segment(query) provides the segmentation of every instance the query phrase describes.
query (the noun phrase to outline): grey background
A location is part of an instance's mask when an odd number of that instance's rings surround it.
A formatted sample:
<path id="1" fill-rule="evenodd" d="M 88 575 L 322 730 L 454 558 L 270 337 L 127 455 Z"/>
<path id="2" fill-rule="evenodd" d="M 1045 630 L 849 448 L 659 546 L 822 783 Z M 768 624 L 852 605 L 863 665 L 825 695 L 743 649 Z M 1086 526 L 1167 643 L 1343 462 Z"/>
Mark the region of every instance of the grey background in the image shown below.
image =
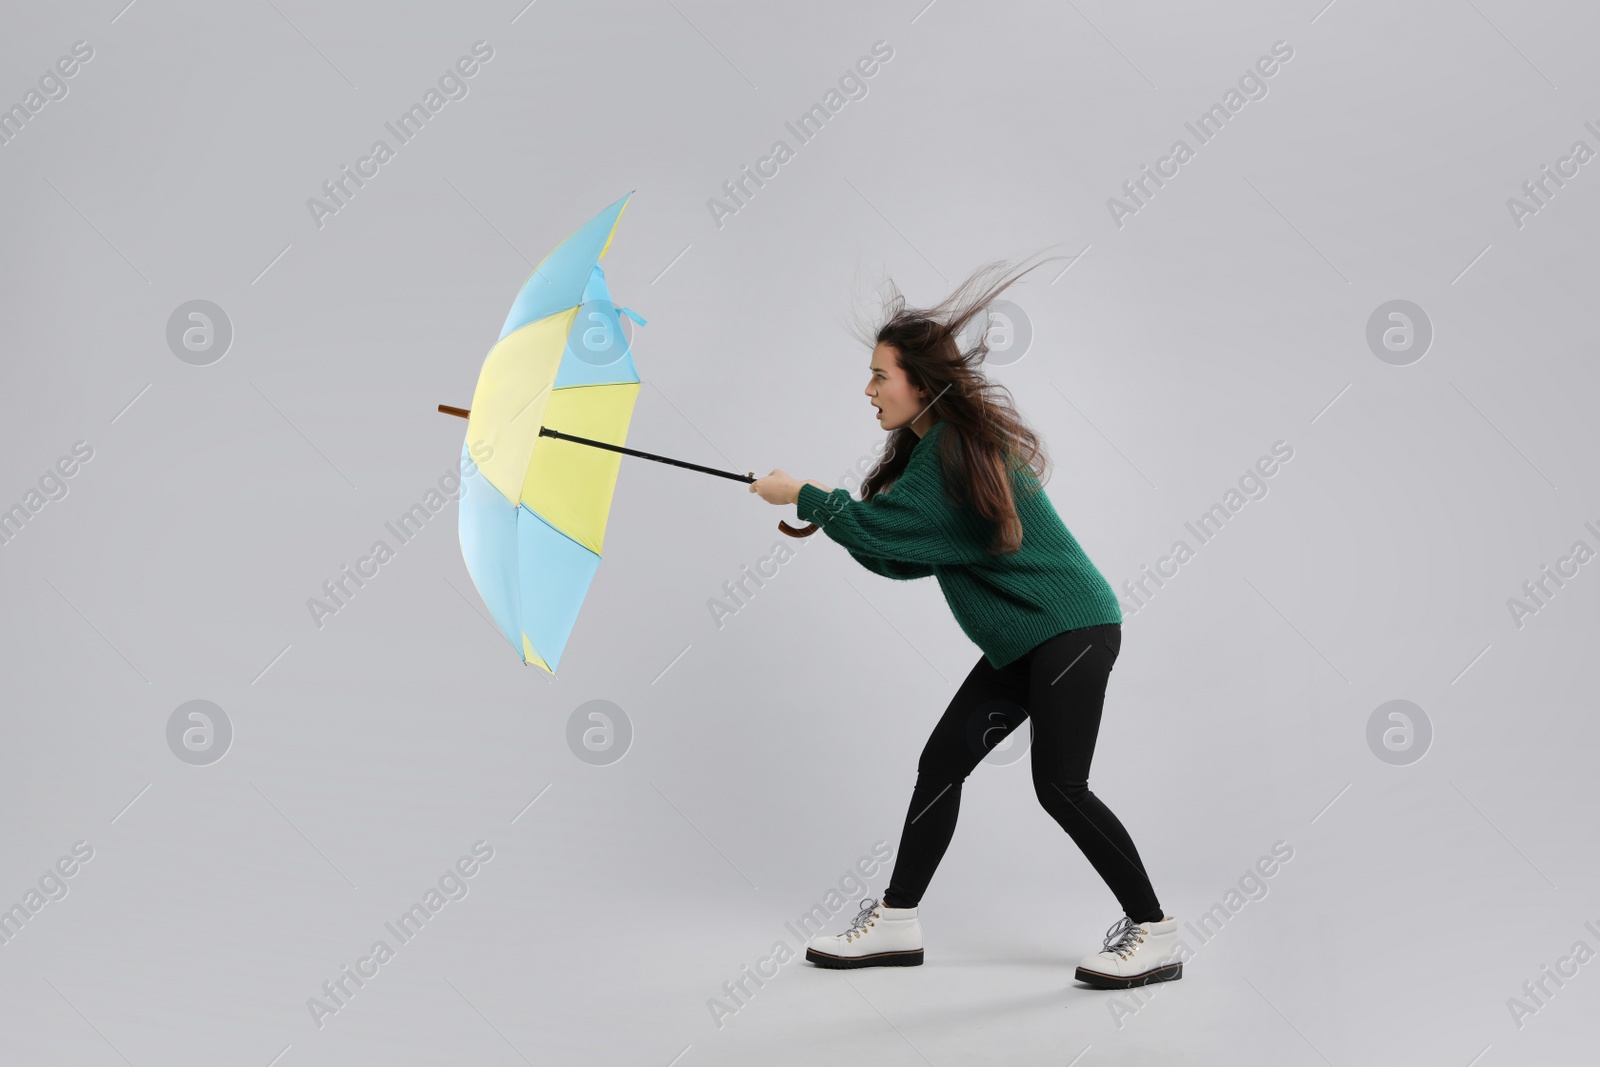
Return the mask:
<path id="1" fill-rule="evenodd" d="M 1519 1028 L 1506 1002 L 1600 924 L 1594 827 L 1596 563 L 1518 628 L 1505 603 L 1600 521 L 1593 412 L 1595 162 L 1518 229 L 1505 202 L 1600 120 L 1591 7 L 1489 0 L 1377 3 L 714 3 L 209 4 L 114 0 L 65 8 L 7 4 L 0 41 L 0 104 L 16 101 L 80 39 L 95 55 L 0 153 L 5 229 L 0 504 L 9 509 L 80 439 L 94 455 L 0 552 L 6 743 L 0 747 L 0 905 L 11 907 L 79 840 L 95 854 L 0 952 L 0 1062 L 23 1064 L 993 1063 L 1590 1063 L 1600 963 L 1588 963 Z M 1009 292 L 1035 332 L 1028 354 L 994 371 L 1050 446 L 1055 505 L 1113 585 L 1138 577 L 1277 440 L 1295 456 L 1127 625 L 1090 783 L 1131 828 L 1169 913 L 1193 922 L 1280 840 L 1295 857 L 1133 1015 L 1070 979 L 1118 910 L 1109 893 L 1034 799 L 1025 761 L 975 771 L 956 838 L 923 905 L 926 967 L 829 973 L 792 959 L 719 1028 L 706 1003 L 770 948 L 878 840 L 894 848 L 924 737 L 976 657 L 931 581 L 890 583 L 816 536 L 719 629 L 707 603 L 780 542 L 774 509 L 730 481 L 624 459 L 602 564 L 555 681 L 522 665 L 487 622 L 461 561 L 451 502 L 320 630 L 305 605 L 456 462 L 464 426 L 433 406 L 470 403 L 476 372 L 530 267 L 585 218 L 637 189 L 604 265 L 615 296 L 650 320 L 635 338 L 643 384 L 629 444 L 713 466 L 839 481 L 880 434 L 862 392 L 868 357 L 844 325 L 885 273 L 928 304 L 981 262 L 1051 247 L 1064 256 Z M 495 56 L 338 214 L 316 227 L 305 204 L 480 38 Z M 1211 143 L 1120 229 L 1105 204 L 1280 39 L 1295 53 Z M 480 839 L 495 857 L 320 1030 L 305 1004 Z M 719 229 L 705 205 L 880 39 L 895 53 L 816 138 Z M 1395 298 L 1424 308 L 1435 338 L 1421 361 L 1393 367 L 1367 347 L 1368 316 Z M 168 316 L 197 298 L 224 308 L 235 336 L 222 360 L 194 367 L 167 348 Z M 198 698 L 225 709 L 234 735 L 224 759 L 196 767 L 167 748 L 168 717 Z M 1423 708 L 1434 735 L 1423 759 L 1396 767 L 1367 747 L 1369 716 L 1397 698 Z M 624 758 L 595 766 L 569 749 L 569 717 L 590 700 L 615 703 L 634 731 Z"/>

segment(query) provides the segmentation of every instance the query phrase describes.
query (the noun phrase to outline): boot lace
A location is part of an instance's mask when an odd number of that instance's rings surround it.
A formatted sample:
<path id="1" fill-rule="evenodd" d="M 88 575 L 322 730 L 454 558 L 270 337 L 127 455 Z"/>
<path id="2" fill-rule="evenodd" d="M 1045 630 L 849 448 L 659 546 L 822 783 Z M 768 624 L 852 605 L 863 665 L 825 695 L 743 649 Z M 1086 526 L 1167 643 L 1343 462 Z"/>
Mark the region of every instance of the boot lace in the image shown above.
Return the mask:
<path id="1" fill-rule="evenodd" d="M 1141 924 L 1136 924 L 1127 916 L 1122 916 L 1108 931 L 1104 939 L 1102 951 L 1116 955 L 1125 960 L 1144 939 L 1145 930 Z"/>
<path id="2" fill-rule="evenodd" d="M 848 942 L 858 936 L 864 934 L 866 928 L 870 925 L 873 914 L 879 903 L 876 898 L 864 898 L 861 902 L 861 909 L 852 922 L 850 927 L 843 935 Z"/>

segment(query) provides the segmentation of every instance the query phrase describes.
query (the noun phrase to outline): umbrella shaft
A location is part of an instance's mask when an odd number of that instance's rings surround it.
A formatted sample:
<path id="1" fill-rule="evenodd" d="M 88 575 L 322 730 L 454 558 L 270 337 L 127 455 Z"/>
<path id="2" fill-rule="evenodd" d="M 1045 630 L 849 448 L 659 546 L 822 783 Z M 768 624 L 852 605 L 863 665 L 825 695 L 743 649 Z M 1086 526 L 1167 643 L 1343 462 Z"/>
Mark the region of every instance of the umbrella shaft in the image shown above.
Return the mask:
<path id="1" fill-rule="evenodd" d="M 540 436 L 547 436 L 609 450 L 637 457 L 673 465 L 746 483 L 750 483 L 756 480 L 753 476 L 728 472 L 595 440 L 568 434 L 542 426 Z"/>

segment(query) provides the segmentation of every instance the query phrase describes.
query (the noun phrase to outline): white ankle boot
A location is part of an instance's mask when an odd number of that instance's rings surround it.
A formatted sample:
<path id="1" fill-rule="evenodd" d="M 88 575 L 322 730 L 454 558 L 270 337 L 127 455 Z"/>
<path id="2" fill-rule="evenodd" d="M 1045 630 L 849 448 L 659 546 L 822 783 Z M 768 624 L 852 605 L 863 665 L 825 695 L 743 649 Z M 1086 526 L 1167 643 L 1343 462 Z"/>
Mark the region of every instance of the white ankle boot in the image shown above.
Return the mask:
<path id="1" fill-rule="evenodd" d="M 1107 933 L 1102 950 L 1083 958 L 1076 969 L 1075 978 L 1097 988 L 1126 988 L 1182 978 L 1182 962 L 1177 950 L 1176 919 L 1166 915 L 1161 922 L 1135 923 L 1125 915 Z"/>
<path id="2" fill-rule="evenodd" d="M 917 908 L 891 908 L 883 906 L 877 898 L 866 898 L 848 930 L 838 935 L 819 935 L 808 942 L 805 959 L 824 968 L 848 968 L 870 966 L 914 966 L 923 964 L 923 943 Z"/>

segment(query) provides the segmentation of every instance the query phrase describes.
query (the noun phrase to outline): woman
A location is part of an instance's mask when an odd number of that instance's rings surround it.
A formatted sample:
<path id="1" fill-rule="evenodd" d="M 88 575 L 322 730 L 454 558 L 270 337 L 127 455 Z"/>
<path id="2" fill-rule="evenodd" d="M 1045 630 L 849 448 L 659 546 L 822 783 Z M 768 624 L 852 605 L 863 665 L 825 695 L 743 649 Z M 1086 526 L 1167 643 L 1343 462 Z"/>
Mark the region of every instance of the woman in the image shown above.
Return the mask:
<path id="1" fill-rule="evenodd" d="M 1182 977 L 1175 919 L 1165 915 L 1127 830 L 1086 785 L 1108 679 L 1121 645 L 1121 609 L 1114 592 L 1059 518 L 1038 479 L 1045 469 L 1039 438 L 1019 420 L 1004 386 L 990 383 L 979 368 L 988 350 L 986 329 L 963 351 L 962 332 L 1001 292 L 1033 267 L 978 292 L 995 263 L 977 272 L 941 304 L 929 309 L 908 308 L 896 289 L 874 338 L 866 393 L 890 438 L 888 450 L 862 486 L 862 498 L 775 470 L 750 488 L 771 504 L 796 505 L 800 519 L 815 523 L 866 568 L 895 580 L 935 576 L 957 622 L 982 652 L 923 747 L 893 871 L 883 898 L 867 898 L 847 932 L 811 939 L 806 959 L 828 968 L 922 964 L 924 951 L 917 907 L 955 831 L 962 784 L 988 751 L 1031 717 L 1032 777 L 1038 801 L 1080 848 L 1125 911 L 1106 936 L 1101 950 L 1081 959 L 1075 978 L 1100 988 L 1123 988 Z"/>

